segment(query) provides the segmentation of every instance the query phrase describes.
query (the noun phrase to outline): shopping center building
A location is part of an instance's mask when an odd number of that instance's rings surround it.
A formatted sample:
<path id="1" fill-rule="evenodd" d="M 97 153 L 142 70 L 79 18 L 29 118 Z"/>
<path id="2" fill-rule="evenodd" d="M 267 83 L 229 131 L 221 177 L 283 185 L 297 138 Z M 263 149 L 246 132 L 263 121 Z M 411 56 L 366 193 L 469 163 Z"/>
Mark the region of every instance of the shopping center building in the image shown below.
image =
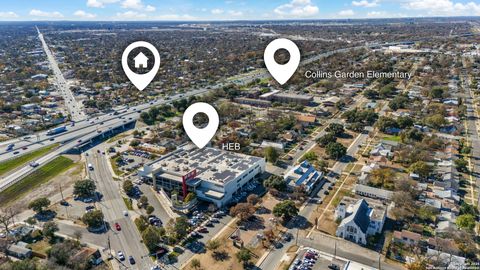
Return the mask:
<path id="1" fill-rule="evenodd" d="M 146 165 L 138 173 L 139 177 L 144 181 L 150 182 L 157 189 L 162 189 L 170 194 L 177 193 L 180 197 L 184 197 L 191 192 L 195 193 L 198 199 L 213 203 L 218 207 L 222 207 L 229 203 L 232 198 L 243 186 L 257 177 L 265 171 L 265 159 L 232 152 L 210 147 L 199 149 L 194 145 L 188 144 Z"/>

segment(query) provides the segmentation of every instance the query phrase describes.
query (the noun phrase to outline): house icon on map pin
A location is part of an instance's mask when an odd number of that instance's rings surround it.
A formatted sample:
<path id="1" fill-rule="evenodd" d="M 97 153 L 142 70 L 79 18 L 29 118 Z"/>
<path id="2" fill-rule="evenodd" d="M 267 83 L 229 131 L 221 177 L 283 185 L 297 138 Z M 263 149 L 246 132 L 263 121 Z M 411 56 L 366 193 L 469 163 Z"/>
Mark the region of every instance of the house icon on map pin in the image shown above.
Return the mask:
<path id="1" fill-rule="evenodd" d="M 148 58 L 141 52 L 136 56 L 135 56 L 134 60 L 135 64 L 135 68 L 140 68 L 141 65 L 143 69 L 144 68 L 147 68 Z"/>

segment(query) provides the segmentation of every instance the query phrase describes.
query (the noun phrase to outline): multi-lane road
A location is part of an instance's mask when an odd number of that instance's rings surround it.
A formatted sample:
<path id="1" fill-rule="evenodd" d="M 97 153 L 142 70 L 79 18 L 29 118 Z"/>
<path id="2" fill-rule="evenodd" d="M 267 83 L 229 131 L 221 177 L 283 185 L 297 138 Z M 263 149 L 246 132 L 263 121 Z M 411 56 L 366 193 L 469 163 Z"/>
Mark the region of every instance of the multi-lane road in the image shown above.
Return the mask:
<path id="1" fill-rule="evenodd" d="M 120 193 L 121 182 L 114 180 L 108 163 L 107 156 L 97 152 L 97 149 L 104 151 L 100 146 L 89 150 L 86 159 L 88 163 L 92 164 L 94 169 L 89 172 L 90 178 L 96 182 L 97 189 L 102 195 L 101 201 L 96 203 L 96 207 L 102 211 L 105 217 L 105 221 L 109 223 L 109 229 L 106 236 L 109 238 L 111 251 L 116 259 L 118 251 L 122 251 L 127 258 L 124 262 L 117 261 L 121 268 L 138 269 L 149 269 L 154 265 L 145 246 L 141 241 L 141 237 L 133 221 L 131 216 L 133 212 L 129 213 L 128 216 L 124 214 L 129 212 Z M 136 262 L 135 265 L 131 265 L 128 261 L 128 256 L 133 256 Z M 117 223 L 122 227 L 120 231 L 116 230 L 114 224 Z"/>
<path id="2" fill-rule="evenodd" d="M 68 84 L 63 75 L 53 54 L 44 39 L 43 35 L 37 27 L 38 36 L 42 44 L 43 49 L 45 52 L 54 76 L 55 83 L 58 89 L 64 98 L 65 104 L 68 110 L 73 121 L 80 121 L 88 118 L 83 110 L 83 104 L 79 102 L 78 103 L 68 85 Z"/>

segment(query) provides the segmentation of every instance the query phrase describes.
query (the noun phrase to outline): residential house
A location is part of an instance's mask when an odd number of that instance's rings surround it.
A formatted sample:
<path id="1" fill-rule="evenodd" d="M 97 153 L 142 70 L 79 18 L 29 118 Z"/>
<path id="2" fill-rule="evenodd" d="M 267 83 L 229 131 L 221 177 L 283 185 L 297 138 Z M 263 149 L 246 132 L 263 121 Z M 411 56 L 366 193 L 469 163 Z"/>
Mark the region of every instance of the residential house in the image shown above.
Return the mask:
<path id="1" fill-rule="evenodd" d="M 373 187 L 365 185 L 360 184 L 356 184 L 353 190 L 353 192 L 357 195 L 371 198 L 375 199 L 386 200 L 390 200 L 393 196 L 393 192 L 388 190 Z"/>
<path id="2" fill-rule="evenodd" d="M 400 243 L 405 244 L 403 245 L 415 246 L 418 244 L 421 239 L 421 234 L 413 232 L 407 230 L 403 230 L 401 231 L 394 231 L 393 236 L 393 242 Z"/>

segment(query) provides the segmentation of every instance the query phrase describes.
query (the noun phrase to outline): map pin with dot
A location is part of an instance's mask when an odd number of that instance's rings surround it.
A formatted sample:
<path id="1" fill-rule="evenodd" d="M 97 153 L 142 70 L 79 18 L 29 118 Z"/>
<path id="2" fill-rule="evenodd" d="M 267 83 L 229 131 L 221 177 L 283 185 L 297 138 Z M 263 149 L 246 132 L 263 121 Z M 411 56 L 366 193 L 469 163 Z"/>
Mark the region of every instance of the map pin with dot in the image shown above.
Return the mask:
<path id="1" fill-rule="evenodd" d="M 279 38 L 269 43 L 266 48 L 264 54 L 264 61 L 267 68 L 270 73 L 277 82 L 282 85 L 286 83 L 291 77 L 295 72 L 300 62 L 300 52 L 298 48 L 295 43 L 290 40 L 283 38 Z M 276 51 L 281 50 L 279 49 L 284 49 L 288 51 L 290 57 L 289 61 L 285 64 L 278 64 L 275 60 L 274 56 Z"/>

